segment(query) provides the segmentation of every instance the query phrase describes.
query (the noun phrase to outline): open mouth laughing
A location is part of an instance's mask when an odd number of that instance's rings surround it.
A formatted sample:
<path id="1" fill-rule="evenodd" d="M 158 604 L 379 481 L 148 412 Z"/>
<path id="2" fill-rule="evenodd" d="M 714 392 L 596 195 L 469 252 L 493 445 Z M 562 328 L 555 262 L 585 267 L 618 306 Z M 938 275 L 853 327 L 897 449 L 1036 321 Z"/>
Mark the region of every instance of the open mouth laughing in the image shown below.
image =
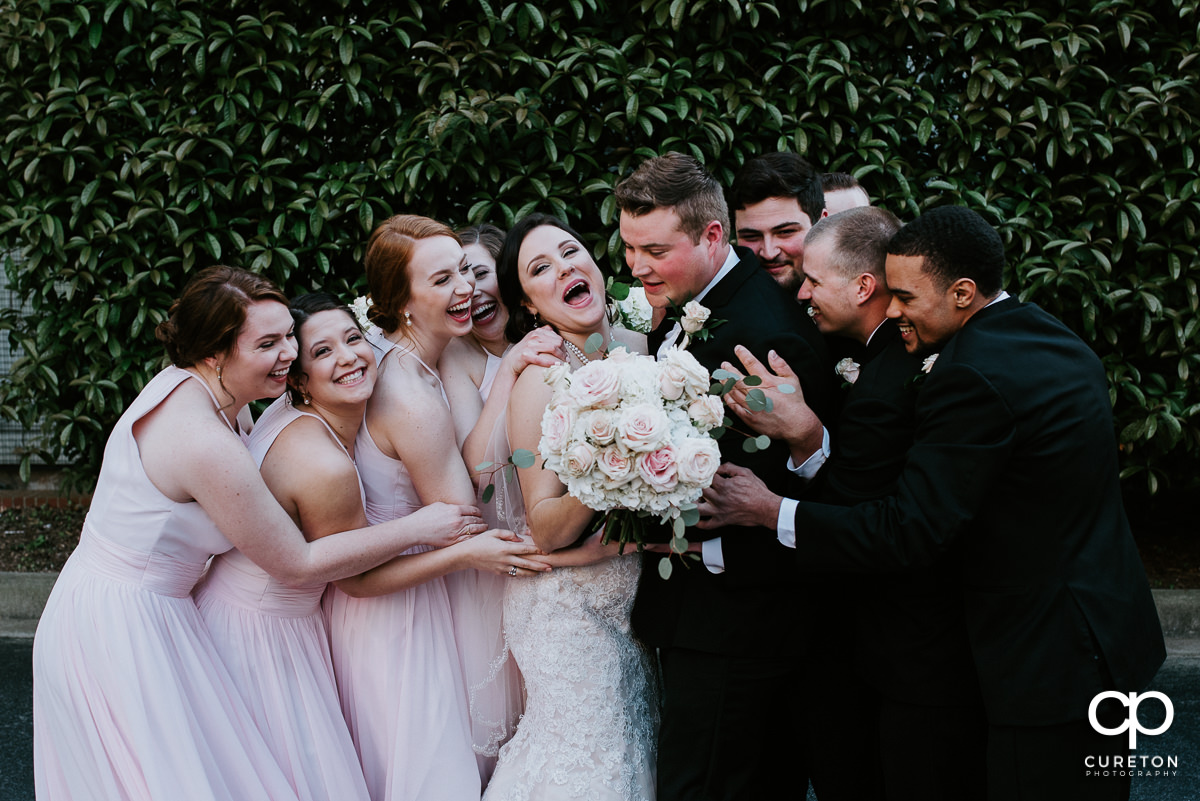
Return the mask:
<path id="1" fill-rule="evenodd" d="M 484 299 L 480 304 L 471 308 L 471 314 L 472 320 L 475 325 L 483 325 L 492 320 L 495 316 L 498 305 L 497 301 L 493 299 Z"/>
<path id="2" fill-rule="evenodd" d="M 591 290 L 587 282 L 579 278 L 568 286 L 562 296 L 564 302 L 569 306 L 576 308 L 585 306 L 590 303 L 592 296 Z"/>
<path id="3" fill-rule="evenodd" d="M 464 323 L 470 321 L 472 314 L 470 298 L 448 308 L 447 312 L 450 317 L 457 322 Z"/>

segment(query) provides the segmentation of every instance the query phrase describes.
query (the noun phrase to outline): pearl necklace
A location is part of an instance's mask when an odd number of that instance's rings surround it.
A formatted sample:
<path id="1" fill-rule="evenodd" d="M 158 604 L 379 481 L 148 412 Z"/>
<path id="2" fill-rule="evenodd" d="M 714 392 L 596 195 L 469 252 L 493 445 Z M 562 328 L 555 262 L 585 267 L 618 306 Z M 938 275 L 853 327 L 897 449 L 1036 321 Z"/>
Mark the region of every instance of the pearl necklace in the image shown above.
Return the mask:
<path id="1" fill-rule="evenodd" d="M 563 343 L 571 354 L 579 361 L 581 365 L 586 365 L 591 361 L 581 349 L 568 339 L 563 336 Z"/>

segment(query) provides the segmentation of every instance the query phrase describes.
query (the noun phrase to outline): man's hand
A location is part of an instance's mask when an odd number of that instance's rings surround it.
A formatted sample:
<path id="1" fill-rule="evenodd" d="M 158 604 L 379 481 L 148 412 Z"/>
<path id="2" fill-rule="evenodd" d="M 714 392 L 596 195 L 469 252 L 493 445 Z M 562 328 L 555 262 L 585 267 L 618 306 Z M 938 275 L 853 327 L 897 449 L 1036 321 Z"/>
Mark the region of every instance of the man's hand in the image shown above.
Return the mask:
<path id="1" fill-rule="evenodd" d="M 727 405 L 741 420 L 758 433 L 787 442 L 795 462 L 800 465 L 822 446 L 823 424 L 805 401 L 798 378 L 790 366 L 772 350 L 768 355 L 770 370 L 757 360 L 749 350 L 742 346 L 736 346 L 735 352 L 741 362 L 744 374 L 726 362 L 721 367 L 739 378 L 739 382 L 724 398 Z M 747 403 L 748 392 L 757 388 L 771 401 L 771 410 L 752 410 Z M 747 387 L 742 380 L 746 375 L 757 376 L 762 382 L 756 387 Z M 789 385 L 793 391 L 786 392 L 779 390 L 779 385 Z"/>
<path id="2" fill-rule="evenodd" d="M 719 468 L 711 486 L 704 491 L 698 507 L 701 517 L 697 527 L 703 529 L 713 529 L 726 526 L 759 526 L 775 530 L 782 498 L 770 491 L 754 473 L 745 468 L 726 463 Z"/>

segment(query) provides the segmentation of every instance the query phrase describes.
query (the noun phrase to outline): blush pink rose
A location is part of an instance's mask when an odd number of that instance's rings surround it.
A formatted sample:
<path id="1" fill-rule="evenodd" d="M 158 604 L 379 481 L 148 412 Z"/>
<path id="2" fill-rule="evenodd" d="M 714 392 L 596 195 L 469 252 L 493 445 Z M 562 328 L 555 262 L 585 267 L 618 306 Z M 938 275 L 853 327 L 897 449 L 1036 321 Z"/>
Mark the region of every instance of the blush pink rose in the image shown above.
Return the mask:
<path id="1" fill-rule="evenodd" d="M 652 404 L 640 404 L 627 409 L 619 416 L 617 424 L 618 440 L 629 450 L 637 452 L 648 452 L 657 448 L 669 430 L 669 420 L 662 409 Z"/>
<path id="2" fill-rule="evenodd" d="M 581 477 L 586 475 L 591 471 L 596 459 L 596 451 L 591 445 L 582 442 L 575 445 L 568 450 L 564 457 L 565 469 L 568 474 L 575 477 Z"/>
<path id="3" fill-rule="evenodd" d="M 601 450 L 597 458 L 597 467 L 606 477 L 615 482 L 622 481 L 629 476 L 633 468 L 633 457 L 623 453 L 617 447 L 609 447 Z"/>
<path id="4" fill-rule="evenodd" d="M 716 442 L 709 437 L 689 437 L 677 445 L 676 456 L 678 479 L 685 483 L 705 487 L 709 486 L 720 464 L 720 450 Z"/>
<path id="5" fill-rule="evenodd" d="M 616 419 L 614 414 L 605 410 L 595 410 L 588 415 L 585 422 L 585 435 L 594 443 L 602 446 L 612 443 L 616 436 Z"/>
<path id="6" fill-rule="evenodd" d="M 617 406 L 620 399 L 620 377 L 617 371 L 604 361 L 592 362 L 576 371 L 571 378 L 570 396 L 579 409 L 596 408 L 609 408 Z"/>
<path id="7" fill-rule="evenodd" d="M 667 492 L 675 488 L 678 482 L 676 460 L 674 450 L 668 446 L 637 456 L 636 463 L 638 472 L 648 486 L 659 492 Z"/>
<path id="8" fill-rule="evenodd" d="M 688 414 L 690 419 L 703 428 L 709 429 L 721 426 L 724 421 L 724 409 L 722 401 L 718 396 L 710 395 L 701 395 L 688 406 Z"/>
<path id="9" fill-rule="evenodd" d="M 575 413 L 571 406 L 562 405 L 549 407 L 543 417 L 542 424 L 542 447 L 553 452 L 561 452 L 566 445 L 575 421 Z"/>

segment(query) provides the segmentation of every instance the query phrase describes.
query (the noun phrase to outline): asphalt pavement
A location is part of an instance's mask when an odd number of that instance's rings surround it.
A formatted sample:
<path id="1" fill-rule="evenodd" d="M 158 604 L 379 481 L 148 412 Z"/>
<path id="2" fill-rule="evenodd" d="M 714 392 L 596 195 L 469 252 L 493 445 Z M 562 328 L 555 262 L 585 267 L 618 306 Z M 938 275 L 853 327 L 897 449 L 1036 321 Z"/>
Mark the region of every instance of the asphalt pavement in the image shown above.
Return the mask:
<path id="1" fill-rule="evenodd" d="M 1151 737 L 1140 735 L 1136 754 L 1146 767 L 1136 769 L 1151 775 L 1135 776 L 1132 780 L 1131 801 L 1200 801 L 1200 638 L 1168 640 L 1169 657 L 1150 688 L 1166 695 L 1173 704 L 1174 716 L 1172 724 L 1163 734 Z M 32 755 L 32 677 L 31 666 L 32 640 L 28 637 L 2 637 L 0 641 L 0 801 L 34 801 Z M 1163 721 L 1163 707 L 1154 700 L 1138 710 L 1143 729 L 1155 730 Z M 1155 756 L 1163 759 L 1162 775 L 1153 775 Z M 1173 756 L 1178 764 L 1173 768 L 1166 767 Z"/>

